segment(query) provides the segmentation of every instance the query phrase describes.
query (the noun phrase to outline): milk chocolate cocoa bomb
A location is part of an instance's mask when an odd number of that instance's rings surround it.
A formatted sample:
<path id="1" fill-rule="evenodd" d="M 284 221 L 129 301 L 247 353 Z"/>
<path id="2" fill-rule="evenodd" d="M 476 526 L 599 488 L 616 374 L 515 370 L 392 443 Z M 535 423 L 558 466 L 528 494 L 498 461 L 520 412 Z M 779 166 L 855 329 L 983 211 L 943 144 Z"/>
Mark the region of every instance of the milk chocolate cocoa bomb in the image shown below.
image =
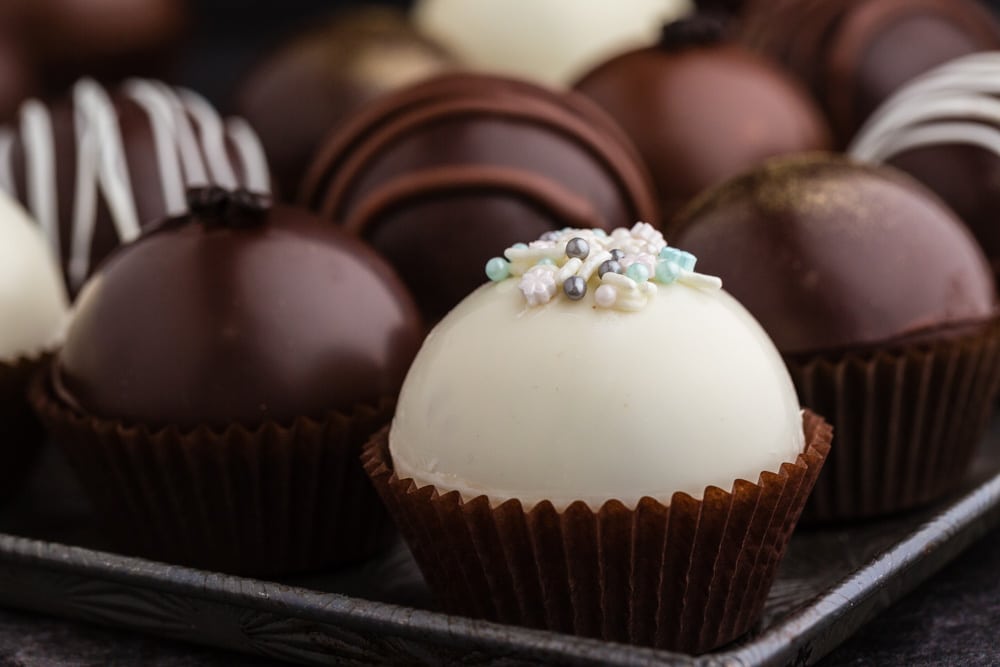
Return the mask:
<path id="1" fill-rule="evenodd" d="M 144 226 L 187 211 L 186 188 L 215 185 L 231 189 L 243 187 L 259 193 L 270 191 L 267 163 L 258 140 L 244 120 L 222 120 L 208 102 L 195 93 L 150 80 L 132 80 L 111 92 L 86 78 L 75 85 L 70 97 L 50 104 L 31 99 L 21 107 L 16 124 L 0 128 L 0 188 L 23 203 L 46 234 L 63 269 L 71 292 L 75 294 L 102 259 L 121 243 L 135 239 Z"/>
<path id="2" fill-rule="evenodd" d="M 990 415 L 1000 379 L 1000 341 L 996 292 L 986 259 L 967 228 L 939 199 L 910 177 L 895 170 L 819 156 L 774 161 L 706 193 L 681 214 L 674 241 L 697 255 L 701 269 L 718 274 L 735 297 L 759 320 L 785 358 L 803 405 L 826 415 L 834 426 L 837 442 L 809 506 L 813 519 L 852 519 L 882 515 L 926 503 L 955 488 L 961 482 Z"/>
<path id="3" fill-rule="evenodd" d="M 949 60 L 973 52 L 1000 48 L 1000 28 L 989 11 L 972 0 L 815 0 L 811 2 L 792 0 L 755 0 L 747 5 L 740 28 L 741 39 L 751 47 L 781 62 L 807 85 L 828 117 L 838 146 L 844 147 L 867 117 L 894 91 L 915 76 Z"/>
<path id="4" fill-rule="evenodd" d="M 308 173 L 300 198 L 304 204 L 369 241 L 397 270 L 413 292 L 428 321 L 433 322 L 484 281 L 483 265 L 499 248 L 567 226 L 609 229 L 642 220 L 656 224 L 659 218 L 649 178 L 634 147 L 611 119 L 581 95 L 551 91 L 528 83 L 485 75 L 452 73 L 385 96 L 333 136 L 319 152 Z"/>
<path id="5" fill-rule="evenodd" d="M 777 155 L 825 149 L 829 146 L 829 133 L 821 114 L 804 89 L 775 66 L 741 46 L 724 40 L 722 24 L 705 15 L 665 25 L 658 45 L 617 56 L 584 76 L 574 88 L 596 102 L 620 124 L 639 150 L 652 173 L 665 222 L 696 194 Z"/>
<path id="6" fill-rule="evenodd" d="M 360 108 L 390 90 L 419 81 L 453 66 L 453 60 L 442 47 L 416 31 L 402 12 L 388 7 L 361 7 L 338 14 L 327 23 L 294 38 L 266 56 L 246 77 L 237 94 L 236 109 L 260 135 L 281 193 L 293 198 L 318 144 Z"/>

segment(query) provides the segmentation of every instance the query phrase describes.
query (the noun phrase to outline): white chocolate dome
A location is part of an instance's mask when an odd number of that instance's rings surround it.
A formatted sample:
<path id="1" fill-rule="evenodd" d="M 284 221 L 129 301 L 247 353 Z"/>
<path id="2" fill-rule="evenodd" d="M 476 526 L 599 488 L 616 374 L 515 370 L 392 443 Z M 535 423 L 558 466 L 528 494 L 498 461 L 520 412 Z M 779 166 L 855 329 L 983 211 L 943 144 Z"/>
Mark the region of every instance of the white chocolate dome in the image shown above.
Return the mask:
<path id="1" fill-rule="evenodd" d="M 495 505 L 513 497 L 530 506 L 547 498 L 560 509 L 579 499 L 596 509 L 606 500 L 617 499 L 632 507 L 645 495 L 668 504 L 674 491 L 700 498 L 709 484 L 729 490 L 736 478 L 756 482 L 762 471 L 777 472 L 782 462 L 794 462 L 804 447 L 801 414 L 794 387 L 777 349 L 757 322 L 735 299 L 708 283 L 684 280 L 656 287 L 643 306 L 630 310 L 602 307 L 590 297 L 574 301 L 561 294 L 540 305 L 529 305 L 517 280 L 509 279 L 484 285 L 458 305 L 429 335 L 406 377 L 388 440 L 396 474 L 445 491 L 458 490 L 468 499 L 485 493 Z"/>
<path id="2" fill-rule="evenodd" d="M 25 211 L 7 195 L 0 193 L 0 363 L 34 357 L 58 345 L 64 332 L 68 314 L 68 300 L 60 271 L 40 229 L 30 219 Z"/>
<path id="3" fill-rule="evenodd" d="M 692 4 L 688 0 L 422 0 L 414 8 L 414 19 L 421 30 L 444 45 L 472 67 L 482 70 L 517 76 L 551 85 L 569 85 L 571 81 L 602 61 L 619 53 L 655 42 L 663 25 L 689 12 Z"/>

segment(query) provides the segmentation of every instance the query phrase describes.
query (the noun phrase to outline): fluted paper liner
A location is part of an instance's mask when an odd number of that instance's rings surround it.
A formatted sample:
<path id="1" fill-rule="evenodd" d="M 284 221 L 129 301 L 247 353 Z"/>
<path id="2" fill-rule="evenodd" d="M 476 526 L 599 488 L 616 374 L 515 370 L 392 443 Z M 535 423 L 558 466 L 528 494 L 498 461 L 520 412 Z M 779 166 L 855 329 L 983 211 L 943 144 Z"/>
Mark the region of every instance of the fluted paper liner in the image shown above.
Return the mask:
<path id="1" fill-rule="evenodd" d="M 825 416 L 832 424 L 838 440 L 805 510 L 804 521 L 836 521 L 880 516 L 926 504 L 949 493 L 962 483 L 988 424 L 1000 382 L 1000 325 L 994 320 L 968 334 L 941 341 L 904 346 L 888 350 L 849 353 L 803 360 L 785 359 L 803 405 Z"/>
<path id="2" fill-rule="evenodd" d="M 485 495 L 465 503 L 456 491 L 440 495 L 432 485 L 418 488 L 412 479 L 401 480 L 394 474 L 388 448 L 388 429 L 381 430 L 366 446 L 361 459 L 442 607 L 451 613 L 617 641 L 696 653 L 708 651 L 745 633 L 759 616 L 789 538 L 830 447 L 831 429 L 818 415 L 804 413 L 806 448 L 794 463 L 784 463 L 777 473 L 763 472 L 756 484 L 738 479 L 730 492 L 709 486 L 701 501 L 681 492 L 673 495 L 669 507 L 646 496 L 633 510 L 612 499 L 595 512 L 579 501 L 560 513 L 546 500 L 528 511 L 515 499 L 493 508 Z"/>
<path id="3" fill-rule="evenodd" d="M 29 382 L 33 375 L 46 362 L 46 357 L 24 358 L 7 363 L 0 361 L 0 500 L 5 500 L 17 492 L 41 449 L 44 438 L 43 429 L 31 408 L 27 396 Z"/>
<path id="4" fill-rule="evenodd" d="M 385 400 L 375 405 L 358 405 L 351 414 L 332 412 L 322 421 L 300 418 L 287 425 L 268 423 L 252 430 L 234 424 L 221 432 L 202 427 L 186 432 L 173 428 L 156 430 L 83 416 L 61 404 L 41 378 L 32 386 L 31 401 L 75 468 L 104 525 L 121 550 L 148 558 L 241 575 L 272 575 L 318 570 L 366 558 L 388 545 L 394 533 L 390 520 L 358 461 L 362 445 L 392 417 L 393 401 Z"/>

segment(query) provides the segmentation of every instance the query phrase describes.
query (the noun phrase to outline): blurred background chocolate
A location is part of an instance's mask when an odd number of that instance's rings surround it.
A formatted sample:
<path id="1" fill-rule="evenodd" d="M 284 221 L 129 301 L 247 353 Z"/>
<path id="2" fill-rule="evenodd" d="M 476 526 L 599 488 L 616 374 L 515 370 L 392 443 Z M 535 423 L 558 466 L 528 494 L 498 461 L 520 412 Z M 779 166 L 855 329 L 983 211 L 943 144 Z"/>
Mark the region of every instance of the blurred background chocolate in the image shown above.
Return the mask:
<path id="1" fill-rule="evenodd" d="M 692 10 L 690 0 L 576 0 L 571 3 L 554 0 L 419 0 L 413 6 L 414 20 L 420 28 L 454 52 L 464 64 L 476 70 L 518 77 L 551 85 L 566 86 L 584 71 L 602 60 L 624 51 L 654 42 L 661 25 Z"/>
<path id="2" fill-rule="evenodd" d="M 781 62 L 807 85 L 827 115 L 839 147 L 845 146 L 867 117 L 900 86 L 919 74 L 954 58 L 978 51 L 1000 48 L 1000 29 L 989 11 L 974 0 L 753 0 L 746 8 L 741 25 L 741 37 L 749 46 Z"/>
<path id="3" fill-rule="evenodd" d="M 657 225 L 659 218 L 649 178 L 634 147 L 612 120 L 587 99 L 573 92 L 556 92 L 526 82 L 479 74 L 450 74 L 388 94 L 354 118 L 320 150 L 304 182 L 302 203 L 371 242 L 394 266 L 411 289 L 429 322 L 435 321 L 486 279 L 482 267 L 499 249 L 565 226 L 609 229 L 643 220 Z"/>
<path id="4" fill-rule="evenodd" d="M 104 257 L 122 243 L 136 239 L 144 226 L 187 211 L 186 188 L 213 184 L 232 189 L 243 187 L 257 192 L 269 190 L 268 167 L 259 141 L 246 123 L 238 119 L 224 121 L 204 98 L 189 90 L 171 87 L 159 81 L 135 79 L 110 91 L 89 78 L 75 83 L 71 93 L 49 104 L 35 99 L 24 103 L 15 123 L 0 127 L 0 188 L 21 202 L 44 231 L 65 274 L 70 293 L 75 294 Z"/>
<path id="5" fill-rule="evenodd" d="M 669 229 L 669 218 L 699 192 L 779 155 L 829 148 L 829 132 L 821 114 L 799 83 L 762 57 L 724 38 L 722 25 L 713 18 L 700 16 L 667 24 L 657 45 L 619 55 L 586 74 L 574 88 L 595 101 L 619 123 L 639 150 L 652 173 L 664 221 Z"/>
<path id="6" fill-rule="evenodd" d="M 1000 52 L 985 52 L 957 59 L 928 72 L 899 89 L 869 119 L 848 147 L 848 153 L 859 160 L 890 164 L 909 173 L 935 192 L 963 219 L 985 251 L 1000 285 L 1000 221 L 997 216 L 1000 205 L 1000 83 Z"/>
<path id="7" fill-rule="evenodd" d="M 263 59 L 248 75 L 237 93 L 236 110 L 248 120 L 261 137 L 282 194 L 289 198 L 295 195 L 309 161 L 323 138 L 363 106 L 389 90 L 415 82 L 453 66 L 454 60 L 444 49 L 416 31 L 403 11 L 387 7 L 373 5 L 342 12 L 286 42 Z"/>

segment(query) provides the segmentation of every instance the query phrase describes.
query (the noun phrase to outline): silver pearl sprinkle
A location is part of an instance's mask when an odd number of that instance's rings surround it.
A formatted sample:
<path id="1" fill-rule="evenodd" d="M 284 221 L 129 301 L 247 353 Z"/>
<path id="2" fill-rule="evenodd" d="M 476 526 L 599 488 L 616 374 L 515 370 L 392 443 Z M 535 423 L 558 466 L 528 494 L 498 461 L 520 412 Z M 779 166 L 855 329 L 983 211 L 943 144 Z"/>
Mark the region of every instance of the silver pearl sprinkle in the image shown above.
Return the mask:
<path id="1" fill-rule="evenodd" d="M 609 272 L 621 274 L 623 270 L 619 262 L 614 259 L 603 261 L 599 266 L 597 272 L 599 277 L 603 277 L 604 274 Z M 616 251 L 612 251 L 613 254 Z"/>
<path id="2" fill-rule="evenodd" d="M 573 258 L 585 259 L 589 254 L 589 245 L 583 238 L 575 237 L 568 241 L 566 248 L 566 253 L 568 257 Z"/>
<path id="3" fill-rule="evenodd" d="M 612 256 L 612 260 L 619 261 L 626 255 L 621 249 L 611 249 L 610 252 Z M 615 272 L 620 272 L 619 270 Z"/>
<path id="4" fill-rule="evenodd" d="M 567 297 L 571 300 L 581 300 L 587 291 L 586 281 L 580 276 L 571 276 L 563 282 L 563 289 Z"/>

